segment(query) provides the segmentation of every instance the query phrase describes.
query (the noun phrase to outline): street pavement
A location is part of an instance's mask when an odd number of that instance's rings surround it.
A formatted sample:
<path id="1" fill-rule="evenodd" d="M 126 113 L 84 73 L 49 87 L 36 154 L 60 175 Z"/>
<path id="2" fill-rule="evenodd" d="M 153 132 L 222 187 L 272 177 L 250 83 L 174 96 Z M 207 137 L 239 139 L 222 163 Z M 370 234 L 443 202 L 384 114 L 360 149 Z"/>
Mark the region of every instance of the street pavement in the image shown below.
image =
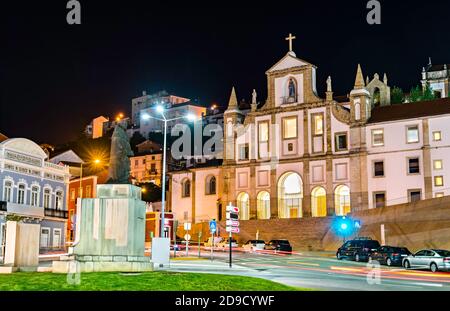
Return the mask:
<path id="1" fill-rule="evenodd" d="M 171 260 L 170 267 L 163 268 L 165 271 L 215 273 L 259 277 L 292 286 L 321 290 L 347 291 L 450 291 L 450 273 L 446 272 L 431 273 L 430 271 L 414 270 L 406 270 L 401 267 L 373 266 L 369 264 L 338 260 L 332 257 L 332 253 L 300 253 L 286 254 L 264 253 L 250 253 L 237 250 L 233 252 L 233 266 L 229 269 L 228 256 L 228 251 L 216 251 L 212 260 L 208 249 L 201 250 L 201 261 L 198 257 L 198 249 L 191 247 L 189 255 L 192 257 L 186 257 L 183 251 L 177 253 L 177 258 Z"/>

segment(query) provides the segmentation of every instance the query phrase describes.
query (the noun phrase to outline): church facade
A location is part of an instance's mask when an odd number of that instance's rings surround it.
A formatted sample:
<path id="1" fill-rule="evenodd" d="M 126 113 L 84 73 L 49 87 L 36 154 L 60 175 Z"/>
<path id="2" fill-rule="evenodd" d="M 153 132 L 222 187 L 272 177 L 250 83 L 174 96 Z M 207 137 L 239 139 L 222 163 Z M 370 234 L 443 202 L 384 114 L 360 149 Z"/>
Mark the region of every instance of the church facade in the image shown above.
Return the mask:
<path id="1" fill-rule="evenodd" d="M 380 80 L 377 73 L 372 81 L 364 81 L 362 69 L 358 66 L 354 85 L 347 98 L 339 100 L 333 95 L 331 78 L 328 78 L 325 99 L 319 96 L 316 87 L 316 66 L 296 57 L 292 49 L 283 58 L 266 72 L 267 78 L 268 97 L 264 104 L 258 106 L 254 95 L 251 110 L 244 113 L 239 107 L 235 91 L 232 90 L 228 107 L 224 114 L 224 148 L 222 165 L 206 168 L 199 168 L 170 173 L 169 207 L 180 222 L 199 222 L 215 218 L 221 220 L 225 218 L 225 206 L 231 203 L 240 207 L 240 220 L 261 219 L 323 217 L 347 214 L 351 212 L 442 196 L 450 194 L 445 182 L 449 177 L 445 167 L 450 164 L 450 99 L 446 98 L 428 102 L 391 105 L 386 75 Z"/>

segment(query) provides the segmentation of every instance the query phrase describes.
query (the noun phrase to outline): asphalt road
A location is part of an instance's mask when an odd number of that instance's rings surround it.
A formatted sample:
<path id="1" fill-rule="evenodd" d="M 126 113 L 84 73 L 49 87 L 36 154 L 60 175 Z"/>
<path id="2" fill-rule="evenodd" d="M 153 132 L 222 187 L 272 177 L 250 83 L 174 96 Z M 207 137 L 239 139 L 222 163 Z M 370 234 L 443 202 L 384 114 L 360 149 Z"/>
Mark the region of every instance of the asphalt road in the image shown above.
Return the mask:
<path id="1" fill-rule="evenodd" d="M 259 277 L 297 287 L 309 288 L 323 290 L 354 291 L 446 291 L 450 290 L 450 273 L 446 272 L 432 273 L 428 271 L 414 270 L 406 270 L 400 267 L 391 268 L 384 266 L 375 267 L 365 263 L 358 263 L 350 261 L 340 261 L 334 258 L 315 254 L 297 253 L 289 255 L 253 253 L 248 253 L 237 251 L 233 254 L 233 266 L 230 270 L 228 263 L 228 253 L 219 251 L 215 253 L 213 262 L 208 257 L 209 251 L 202 251 L 203 260 L 172 260 L 169 270 L 176 271 L 234 274 Z M 190 257 L 199 254 L 197 250 L 191 248 Z"/>

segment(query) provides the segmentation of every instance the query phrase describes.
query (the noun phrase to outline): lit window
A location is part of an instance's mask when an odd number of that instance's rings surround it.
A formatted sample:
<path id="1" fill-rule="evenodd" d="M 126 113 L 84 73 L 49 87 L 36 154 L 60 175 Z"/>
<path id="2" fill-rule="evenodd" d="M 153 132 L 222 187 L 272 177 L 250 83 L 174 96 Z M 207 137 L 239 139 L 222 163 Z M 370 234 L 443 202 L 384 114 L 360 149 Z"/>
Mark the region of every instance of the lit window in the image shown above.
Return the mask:
<path id="1" fill-rule="evenodd" d="M 323 115 L 321 114 L 317 115 L 314 115 L 313 122 L 314 120 L 314 135 L 323 135 Z"/>
<path id="2" fill-rule="evenodd" d="M 384 162 L 382 161 L 378 161 L 374 162 L 374 177 L 384 177 Z"/>
<path id="3" fill-rule="evenodd" d="M 384 146 L 384 130 L 382 129 L 378 129 L 376 130 L 372 130 L 372 145 L 375 146 Z"/>
<path id="4" fill-rule="evenodd" d="M 434 183 L 436 187 L 440 187 L 444 186 L 444 181 L 443 176 L 435 176 L 434 179 Z"/>
<path id="5" fill-rule="evenodd" d="M 269 126 L 268 122 L 260 122 L 259 125 L 258 138 L 259 136 L 259 142 L 268 142 L 269 138 Z"/>
<path id="6" fill-rule="evenodd" d="M 442 170 L 443 168 L 443 164 L 442 160 L 434 160 L 434 169 L 437 170 Z"/>
<path id="7" fill-rule="evenodd" d="M 86 198 L 91 198 L 92 194 L 92 189 L 91 185 L 87 185 L 86 188 Z"/>
<path id="8" fill-rule="evenodd" d="M 435 194 L 435 198 L 439 198 L 444 197 L 444 193 L 442 192 L 438 192 Z"/>
<path id="9" fill-rule="evenodd" d="M 283 139 L 289 139 L 296 138 L 297 136 L 297 117 L 293 117 L 295 118 L 287 118 L 283 119 Z"/>
<path id="10" fill-rule="evenodd" d="M 75 201 L 75 189 L 72 189 L 71 191 L 70 198 L 71 196 L 71 201 Z"/>
<path id="11" fill-rule="evenodd" d="M 408 173 L 411 174 L 418 174 L 420 173 L 420 169 L 419 160 L 418 158 L 411 158 L 409 159 L 408 160 Z"/>
<path id="12" fill-rule="evenodd" d="M 345 133 L 337 133 L 335 136 L 335 147 L 336 151 L 343 151 L 347 150 L 347 134 Z"/>
<path id="13" fill-rule="evenodd" d="M 408 126 L 407 129 L 407 143 L 415 143 L 419 142 L 419 130 L 417 125 L 413 126 Z"/>
<path id="14" fill-rule="evenodd" d="M 442 140 L 442 136 L 441 131 L 437 131 L 433 132 L 433 140 L 436 141 L 440 141 Z"/>

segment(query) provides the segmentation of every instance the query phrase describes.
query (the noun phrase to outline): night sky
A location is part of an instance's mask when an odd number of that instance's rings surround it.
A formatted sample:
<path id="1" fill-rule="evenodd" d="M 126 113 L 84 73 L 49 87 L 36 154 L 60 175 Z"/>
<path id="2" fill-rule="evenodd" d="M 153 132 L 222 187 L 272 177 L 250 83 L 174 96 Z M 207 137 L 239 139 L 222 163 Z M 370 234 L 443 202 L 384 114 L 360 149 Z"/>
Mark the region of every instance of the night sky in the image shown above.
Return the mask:
<path id="1" fill-rule="evenodd" d="M 294 50 L 299 57 L 318 66 L 318 91 L 323 97 L 326 76 L 332 75 L 335 95 L 346 95 L 353 86 L 357 63 L 362 63 L 364 76 L 387 72 L 390 86 L 400 86 L 406 91 L 419 83 L 421 70 L 431 56 L 434 63 L 450 63 L 449 1 L 382 1 L 382 24 L 374 26 L 366 24 L 367 0 L 316 1 L 270 1 L 270 5 L 261 1 L 153 1 L 127 1 L 81 0 L 82 25 L 70 25 L 66 23 L 66 0 L 52 1 L 37 0 L 33 1 L 15 1 L 14 5 L 2 3 L 0 65 L 0 131 L 10 137 L 26 137 L 41 143 L 59 143 L 76 138 L 90 120 L 98 115 L 115 116 L 118 112 L 131 113 L 131 98 L 142 94 L 143 89 L 150 93 L 165 89 L 171 93 L 197 100 L 206 106 L 216 102 L 225 107 L 232 85 L 236 86 L 238 99 L 250 99 L 252 89 L 256 88 L 261 102 L 266 98 L 266 71 L 287 53 L 288 45 L 284 39 L 290 32 L 295 35 Z"/>

